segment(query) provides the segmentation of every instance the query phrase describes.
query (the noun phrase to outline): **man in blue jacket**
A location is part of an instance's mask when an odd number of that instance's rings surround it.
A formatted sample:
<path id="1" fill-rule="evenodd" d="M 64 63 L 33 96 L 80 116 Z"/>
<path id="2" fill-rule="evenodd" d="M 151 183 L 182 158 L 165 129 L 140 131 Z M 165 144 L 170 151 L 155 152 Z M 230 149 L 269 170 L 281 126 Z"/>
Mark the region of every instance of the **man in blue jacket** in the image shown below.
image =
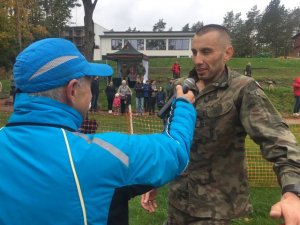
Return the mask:
<path id="1" fill-rule="evenodd" d="M 112 74 L 112 69 L 109 65 L 88 63 L 72 43 L 66 40 L 57 38 L 49 38 L 34 43 L 21 52 L 17 58 L 13 70 L 17 91 L 14 107 L 14 111 L 6 126 L 0 129 L 0 200 L 0 224 L 28 224 L 32 225 L 41 224 L 106 224 L 109 219 L 110 211 L 110 206 L 116 190 L 123 187 L 142 185 L 157 187 L 163 185 L 173 179 L 183 171 L 188 164 L 190 147 L 192 139 L 196 116 L 195 110 L 192 103 L 195 99 L 191 91 L 183 95 L 182 86 L 176 86 L 177 97 L 173 104 L 168 121 L 162 134 L 130 135 L 119 133 L 106 133 L 86 135 L 76 132 L 90 107 L 92 76 L 108 76 Z"/>

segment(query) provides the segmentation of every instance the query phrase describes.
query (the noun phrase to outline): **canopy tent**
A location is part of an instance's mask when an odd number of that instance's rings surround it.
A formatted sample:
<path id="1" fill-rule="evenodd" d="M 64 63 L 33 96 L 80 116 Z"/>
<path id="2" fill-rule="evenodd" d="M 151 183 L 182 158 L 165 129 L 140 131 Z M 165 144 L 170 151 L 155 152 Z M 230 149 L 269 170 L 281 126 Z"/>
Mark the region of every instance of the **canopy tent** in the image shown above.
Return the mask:
<path id="1" fill-rule="evenodd" d="M 120 79 L 123 78 L 129 77 L 129 81 L 131 77 L 131 80 L 135 82 L 136 76 L 140 74 L 138 74 L 141 68 L 139 67 L 143 67 L 145 71 L 144 72 L 143 79 L 144 83 L 148 78 L 148 65 L 149 67 L 148 57 L 142 53 L 138 51 L 128 42 L 127 42 L 122 49 L 114 53 L 109 53 L 106 55 L 106 59 L 116 61 L 117 63 L 117 75 L 116 77 Z"/>

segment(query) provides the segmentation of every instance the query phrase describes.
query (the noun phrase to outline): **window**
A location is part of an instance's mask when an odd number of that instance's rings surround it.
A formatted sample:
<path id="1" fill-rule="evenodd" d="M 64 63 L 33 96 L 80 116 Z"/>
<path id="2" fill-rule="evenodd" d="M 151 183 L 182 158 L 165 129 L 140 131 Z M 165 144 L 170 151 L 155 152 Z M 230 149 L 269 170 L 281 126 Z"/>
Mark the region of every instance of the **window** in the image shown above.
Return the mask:
<path id="1" fill-rule="evenodd" d="M 131 47 L 133 47 L 137 50 L 144 50 L 144 39 L 125 39 L 124 41 L 126 46 L 127 41 L 128 42 L 133 46 Z"/>
<path id="2" fill-rule="evenodd" d="M 169 43 L 168 41 L 169 46 L 169 50 L 189 50 L 189 39 L 169 39 Z"/>
<path id="3" fill-rule="evenodd" d="M 121 50 L 122 48 L 122 39 L 112 39 L 111 42 L 111 49 L 114 50 Z"/>
<path id="4" fill-rule="evenodd" d="M 75 36 L 81 36 L 82 34 L 82 30 L 80 29 L 76 29 L 75 32 Z"/>
<path id="5" fill-rule="evenodd" d="M 166 40 L 164 39 L 147 39 L 146 42 L 146 50 L 166 50 Z"/>

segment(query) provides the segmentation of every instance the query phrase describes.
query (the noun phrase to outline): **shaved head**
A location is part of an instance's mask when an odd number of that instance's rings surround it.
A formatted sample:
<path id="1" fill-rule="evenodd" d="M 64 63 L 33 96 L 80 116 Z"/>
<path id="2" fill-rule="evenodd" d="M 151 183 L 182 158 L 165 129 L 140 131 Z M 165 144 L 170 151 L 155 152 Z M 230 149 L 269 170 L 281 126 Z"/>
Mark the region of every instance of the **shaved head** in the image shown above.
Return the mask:
<path id="1" fill-rule="evenodd" d="M 210 24 L 205 26 L 204 26 L 197 30 L 195 34 L 195 36 L 201 36 L 209 32 L 217 32 L 219 35 L 220 39 L 220 43 L 223 43 L 225 47 L 229 45 L 231 45 L 231 39 L 229 31 L 223 26 L 215 24 Z"/>

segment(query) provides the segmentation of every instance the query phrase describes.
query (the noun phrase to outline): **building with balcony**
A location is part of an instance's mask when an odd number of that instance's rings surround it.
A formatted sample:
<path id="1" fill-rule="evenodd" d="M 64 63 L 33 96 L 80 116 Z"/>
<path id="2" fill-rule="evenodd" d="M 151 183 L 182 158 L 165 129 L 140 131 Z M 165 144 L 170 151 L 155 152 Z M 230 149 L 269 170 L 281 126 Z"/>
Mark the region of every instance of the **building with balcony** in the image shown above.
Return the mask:
<path id="1" fill-rule="evenodd" d="M 84 49 L 85 31 L 84 26 L 69 26 L 65 28 L 61 35 L 61 37 L 69 40 L 73 42 L 81 52 L 82 53 L 84 53 Z M 94 60 L 99 60 L 101 59 L 100 50 L 100 35 L 102 35 L 104 31 L 108 31 L 108 30 L 101 26 L 95 23 L 94 24 L 95 41 L 94 54 Z"/>

